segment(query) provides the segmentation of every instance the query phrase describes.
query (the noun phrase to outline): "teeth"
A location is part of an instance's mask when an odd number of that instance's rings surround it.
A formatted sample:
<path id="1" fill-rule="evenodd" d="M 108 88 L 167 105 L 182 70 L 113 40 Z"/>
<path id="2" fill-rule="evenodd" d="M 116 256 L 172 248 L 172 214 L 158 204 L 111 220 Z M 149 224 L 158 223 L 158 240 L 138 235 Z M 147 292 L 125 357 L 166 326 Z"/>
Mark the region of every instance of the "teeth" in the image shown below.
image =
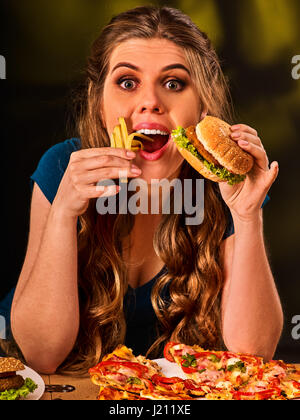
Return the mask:
<path id="1" fill-rule="evenodd" d="M 140 129 L 142 130 L 138 130 L 137 133 L 139 133 L 147 135 L 158 135 L 156 134 L 165 135 L 169 135 L 169 133 L 167 132 L 162 131 L 153 129 L 152 130 L 148 129 Z"/>

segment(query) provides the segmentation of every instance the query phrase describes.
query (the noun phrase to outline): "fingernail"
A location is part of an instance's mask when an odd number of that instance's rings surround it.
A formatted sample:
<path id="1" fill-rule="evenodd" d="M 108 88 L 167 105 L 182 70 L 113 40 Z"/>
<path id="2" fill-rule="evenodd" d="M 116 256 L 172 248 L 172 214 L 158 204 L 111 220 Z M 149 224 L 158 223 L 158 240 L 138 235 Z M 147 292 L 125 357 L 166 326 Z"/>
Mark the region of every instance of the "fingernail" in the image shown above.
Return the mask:
<path id="1" fill-rule="evenodd" d="M 134 173 L 141 173 L 141 169 L 140 169 L 137 167 L 133 165 L 131 168 L 131 172 Z"/>
<path id="2" fill-rule="evenodd" d="M 126 154 L 127 156 L 132 158 L 136 157 L 136 156 L 135 152 L 131 151 L 127 151 Z"/>
<path id="3" fill-rule="evenodd" d="M 235 132 L 230 135 L 235 138 L 236 138 L 240 137 L 240 133 L 239 132 Z"/>
<path id="4" fill-rule="evenodd" d="M 245 141 L 246 140 L 241 140 L 239 143 L 240 145 L 245 146 L 249 145 L 249 142 Z"/>

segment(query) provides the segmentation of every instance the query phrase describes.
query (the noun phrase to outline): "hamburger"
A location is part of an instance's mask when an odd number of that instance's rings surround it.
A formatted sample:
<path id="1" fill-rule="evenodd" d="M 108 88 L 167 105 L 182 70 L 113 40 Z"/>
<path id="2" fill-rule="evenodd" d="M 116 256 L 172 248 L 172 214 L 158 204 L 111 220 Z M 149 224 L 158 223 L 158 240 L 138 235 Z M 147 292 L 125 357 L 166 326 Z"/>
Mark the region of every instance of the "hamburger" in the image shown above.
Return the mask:
<path id="1" fill-rule="evenodd" d="M 252 156 L 240 148 L 237 143 L 230 138 L 231 131 L 229 124 L 216 117 L 206 116 L 202 121 L 195 126 L 191 126 L 185 129 L 180 127 L 172 131 L 172 138 L 176 145 L 178 150 L 187 162 L 204 177 L 215 182 L 226 182 L 230 185 L 236 184 L 245 180 L 247 174 L 252 168 L 254 161 Z"/>
<path id="2" fill-rule="evenodd" d="M 34 391 L 38 386 L 29 378 L 24 379 L 22 376 L 16 373 L 25 369 L 25 367 L 21 361 L 12 357 L 2 358 L 0 358 L 0 400 L 15 400 L 21 397 L 25 398 L 28 394 Z"/>

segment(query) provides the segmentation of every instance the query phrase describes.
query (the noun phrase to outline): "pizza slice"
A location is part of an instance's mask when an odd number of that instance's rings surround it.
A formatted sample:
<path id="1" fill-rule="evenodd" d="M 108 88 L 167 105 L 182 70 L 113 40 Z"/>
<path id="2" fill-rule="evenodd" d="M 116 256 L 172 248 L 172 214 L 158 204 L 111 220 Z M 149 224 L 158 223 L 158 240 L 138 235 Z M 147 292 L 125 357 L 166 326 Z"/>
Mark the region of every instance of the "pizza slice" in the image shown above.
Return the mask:
<path id="1" fill-rule="evenodd" d="M 290 379 L 291 380 L 287 379 L 281 382 L 280 387 L 281 391 L 281 395 L 287 398 L 288 399 L 299 399 L 300 397 L 300 382 Z"/>
<path id="2" fill-rule="evenodd" d="M 150 392 L 151 391 L 141 391 L 140 395 L 144 398 L 151 400 L 193 400 L 194 398 L 186 394 L 176 393 L 177 392 L 159 390 L 155 388 Z"/>
<path id="3" fill-rule="evenodd" d="M 98 400 L 144 400 L 145 398 L 140 397 L 140 395 L 117 389 L 114 388 L 109 386 L 101 386 L 100 389 L 97 399 Z"/>
<path id="4" fill-rule="evenodd" d="M 246 354 L 228 352 L 224 350 L 222 358 L 222 368 L 225 373 L 225 377 L 235 388 L 247 384 L 251 380 L 257 380 L 259 373 L 263 366 L 263 358 Z"/>
<path id="5" fill-rule="evenodd" d="M 164 355 L 167 360 L 177 363 L 189 379 L 199 386 L 202 385 L 215 388 L 218 383 L 221 387 L 231 390 L 232 385 L 225 375 L 222 360 L 223 352 L 219 351 L 207 351 L 196 345 L 190 346 L 180 343 L 168 342 L 164 350 Z"/>
<path id="6" fill-rule="evenodd" d="M 258 357 L 225 351 L 207 351 L 196 345 L 190 346 L 180 343 L 168 342 L 164 350 L 164 355 L 169 361 L 176 362 L 181 368 L 188 378 L 192 379 L 198 384 L 206 385 L 218 391 L 220 389 L 228 391 L 230 393 L 234 392 L 235 388 L 242 385 L 258 374 L 259 370 L 263 365 L 263 359 Z"/>
<path id="7" fill-rule="evenodd" d="M 258 378 L 260 381 L 265 383 L 269 388 L 275 387 L 281 392 L 281 396 L 287 399 L 291 399 L 300 398 L 300 369 L 297 369 L 295 365 L 285 363 L 281 360 L 271 360 L 270 362 L 266 363 L 260 371 Z"/>
<path id="8" fill-rule="evenodd" d="M 282 400 L 300 398 L 300 370 L 293 365 L 272 360 L 264 365 L 262 358 L 245 354 L 222 351 L 208 351 L 196 345 L 190 346 L 181 343 L 169 342 L 164 349 L 165 358 L 171 362 L 179 364 L 187 379 L 176 377 L 166 377 L 157 363 L 140 355 L 136 357 L 130 349 L 123 345 L 119 345 L 113 352 L 103 357 L 102 361 L 89 370 L 92 382 L 100 386 L 98 400 L 190 400 L 204 397 L 211 400 Z"/>
<path id="9" fill-rule="evenodd" d="M 229 390 L 225 388 L 218 388 L 210 387 L 210 391 L 206 394 L 205 399 L 212 400 L 233 400 L 233 396 L 234 392 L 232 389 Z"/>
<path id="10" fill-rule="evenodd" d="M 95 366 L 89 369 L 89 373 L 93 383 L 102 387 L 112 387 L 119 390 L 133 393 L 139 395 L 141 391 L 152 391 L 153 387 L 151 380 L 152 376 L 161 372 L 161 369 L 156 362 L 147 359 L 143 356 L 134 357 L 132 350 L 123 345 L 120 345 L 111 353 L 105 356 L 102 361 Z"/>
<path id="11" fill-rule="evenodd" d="M 123 361 L 134 362 L 142 365 L 147 367 L 149 370 L 149 374 L 152 375 L 161 371 L 161 369 L 157 363 L 151 360 L 146 358 L 142 355 L 136 356 L 133 354 L 132 349 L 129 348 L 124 345 L 120 344 L 116 348 L 113 352 L 103 357 L 102 362 L 109 361 Z"/>
<path id="12" fill-rule="evenodd" d="M 195 381 L 188 379 L 184 379 L 177 377 L 168 377 L 161 375 L 156 374 L 152 376 L 151 380 L 154 385 L 156 391 L 170 393 L 174 393 L 182 397 L 182 399 L 187 399 L 200 397 L 204 397 L 209 390 L 209 387 L 205 386 L 199 386 Z"/>
<path id="13" fill-rule="evenodd" d="M 241 388 L 233 393 L 233 399 L 238 400 L 283 400 L 286 399 L 282 396 L 281 391 L 278 387 L 268 387 L 267 385 L 257 384 L 253 384 Z"/>
<path id="14" fill-rule="evenodd" d="M 182 400 L 193 399 L 192 397 L 176 394 L 175 392 L 165 391 L 154 389 L 150 391 L 142 391 L 138 394 L 132 393 L 124 390 L 118 389 L 108 386 L 101 386 L 97 399 L 98 400 Z"/>
<path id="15" fill-rule="evenodd" d="M 175 377 L 168 378 L 161 374 L 161 369 L 156 362 L 147 359 L 143 356 L 134 356 L 131 349 L 128 349 L 126 346 L 120 345 L 111 353 L 103 357 L 102 361 L 89 370 L 92 382 L 100 387 L 98 399 L 132 399 L 185 400 L 205 395 L 204 391 L 190 381 L 186 381 L 187 387 L 183 379 Z"/>
<path id="16" fill-rule="evenodd" d="M 232 394 L 231 390 L 216 388 L 210 385 L 204 383 L 200 384 L 195 381 L 191 379 L 184 379 L 176 377 L 167 377 L 158 375 L 154 375 L 151 380 L 155 386 L 155 390 L 161 392 L 165 393 L 165 395 L 173 395 L 173 393 L 181 397 L 181 399 L 200 399 L 211 397 L 208 399 L 232 399 Z M 144 391 L 142 395 L 145 395 Z"/>

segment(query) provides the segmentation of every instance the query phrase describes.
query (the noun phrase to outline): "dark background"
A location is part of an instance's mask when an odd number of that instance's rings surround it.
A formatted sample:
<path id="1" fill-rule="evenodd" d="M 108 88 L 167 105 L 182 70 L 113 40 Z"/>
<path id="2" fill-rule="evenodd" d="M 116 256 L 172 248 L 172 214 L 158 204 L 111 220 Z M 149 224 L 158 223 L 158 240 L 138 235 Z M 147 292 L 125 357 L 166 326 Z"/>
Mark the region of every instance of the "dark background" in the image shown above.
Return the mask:
<path id="1" fill-rule="evenodd" d="M 214 44 L 221 59 L 224 71 L 229 78 L 237 122 L 242 122 L 257 129 L 271 162 L 277 159 L 280 170 L 279 177 L 269 192 L 271 200 L 264 210 L 264 223 L 265 237 L 270 263 L 281 298 L 285 316 L 284 331 L 275 357 L 300 362 L 300 340 L 292 339 L 292 317 L 300 312 L 299 251 L 300 224 L 299 171 L 300 139 L 300 80 L 292 79 L 292 57 L 300 54 L 300 2 L 296 0 L 177 0 L 151 3 L 155 5 L 167 5 L 179 8 L 191 16 L 201 29 L 207 32 Z M 0 301 L 16 283 L 25 255 L 28 233 L 30 196 L 29 179 L 43 153 L 51 146 L 76 134 L 69 128 L 70 112 L 74 90 L 81 81 L 86 58 L 91 44 L 103 26 L 118 12 L 150 2 L 127 0 L 104 1 L 91 0 L 2 0 L 0 14 L 2 33 L 0 41 L 0 54 L 6 58 L 6 80 L 0 80 L 1 103 L 4 108 L 1 112 L 2 204 L 2 241 L 3 247 L 1 268 Z"/>

